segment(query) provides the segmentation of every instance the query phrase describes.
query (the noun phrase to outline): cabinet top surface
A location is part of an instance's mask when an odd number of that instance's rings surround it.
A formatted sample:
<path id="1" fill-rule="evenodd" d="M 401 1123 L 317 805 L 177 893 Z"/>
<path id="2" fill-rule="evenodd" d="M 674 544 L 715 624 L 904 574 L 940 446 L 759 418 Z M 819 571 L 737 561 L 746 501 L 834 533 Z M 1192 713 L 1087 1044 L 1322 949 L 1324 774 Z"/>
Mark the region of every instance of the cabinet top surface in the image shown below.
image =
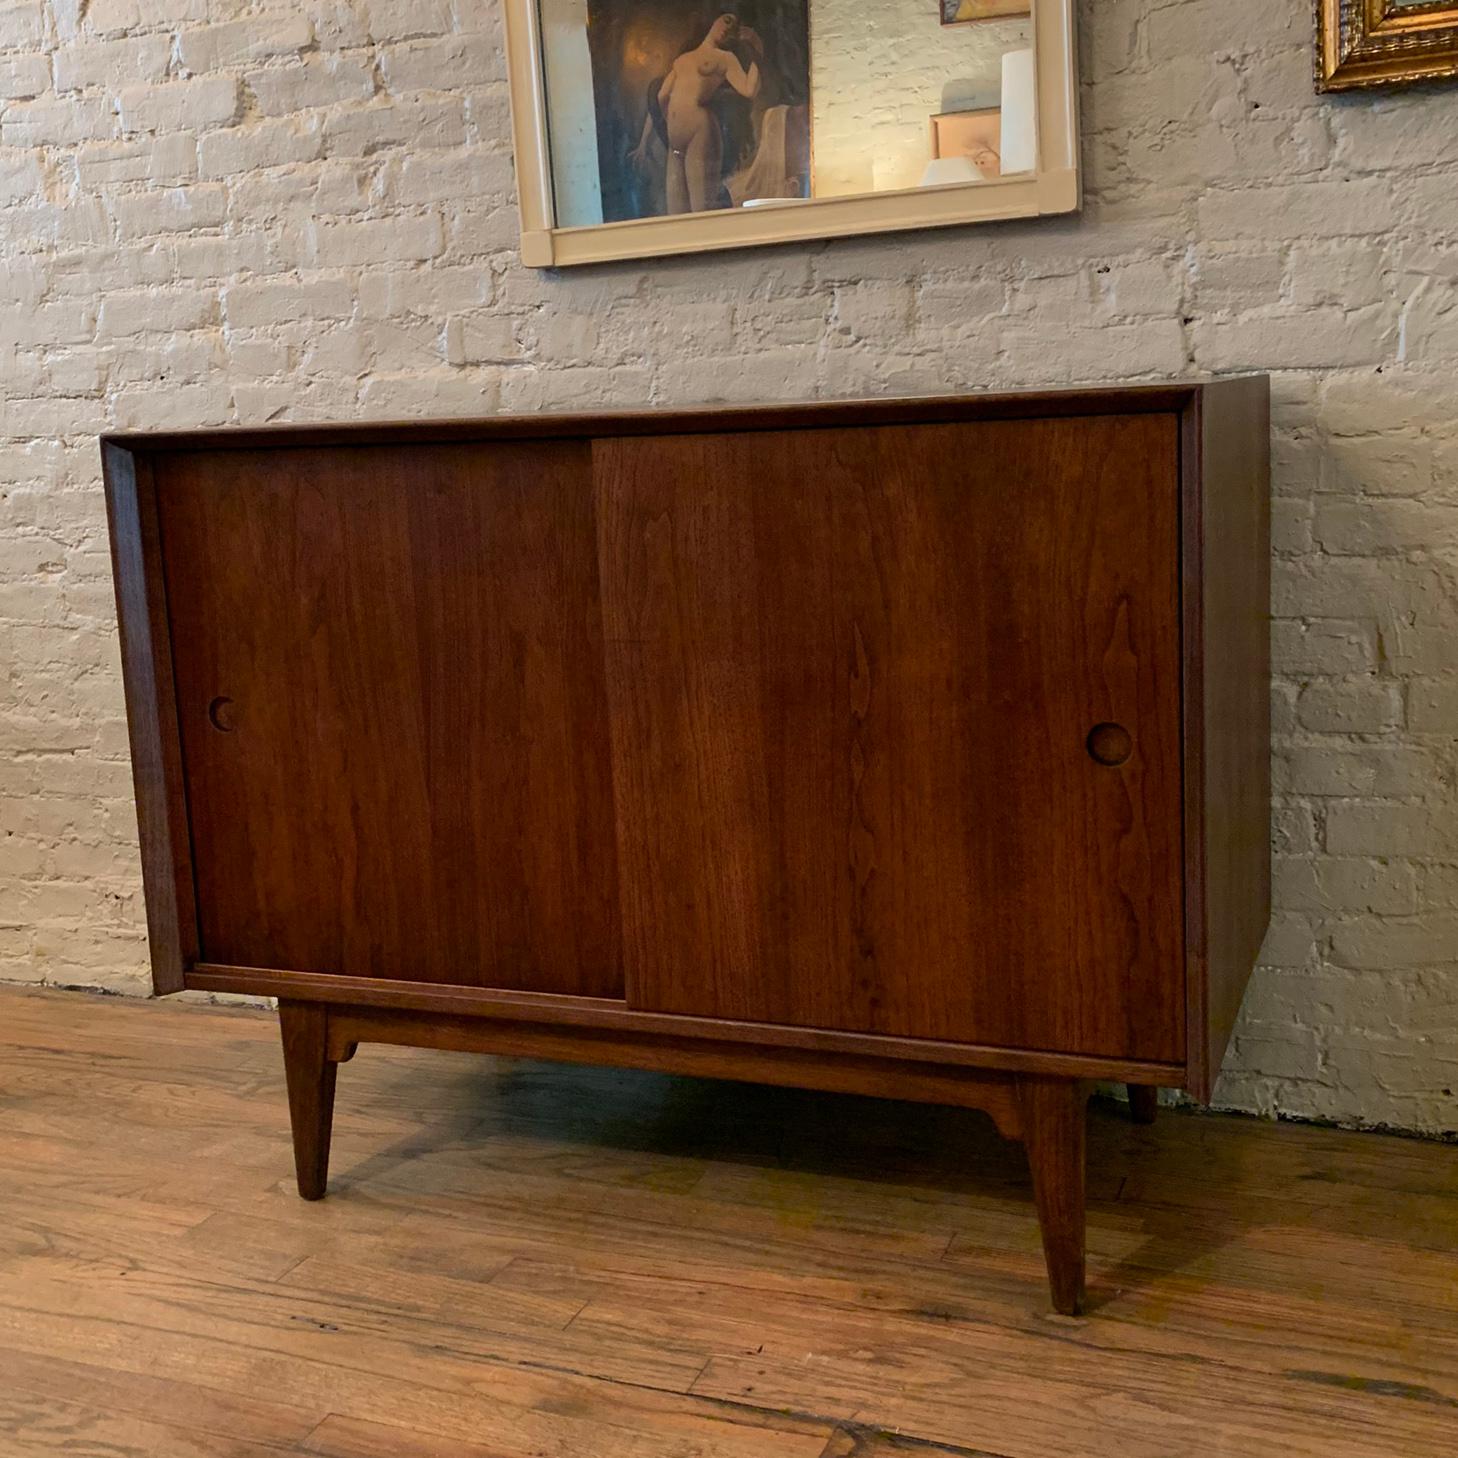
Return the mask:
<path id="1" fill-rule="evenodd" d="M 835 427 L 1098 414 L 1184 411 L 1211 389 L 1264 399 L 1269 377 L 1255 374 L 1219 378 L 1199 377 L 1175 381 L 949 395 L 746 405 L 707 405 L 631 411 L 551 412 L 458 419 L 277 425 L 160 432 L 115 432 L 102 435 L 102 445 L 128 452 L 473 441 Z"/>

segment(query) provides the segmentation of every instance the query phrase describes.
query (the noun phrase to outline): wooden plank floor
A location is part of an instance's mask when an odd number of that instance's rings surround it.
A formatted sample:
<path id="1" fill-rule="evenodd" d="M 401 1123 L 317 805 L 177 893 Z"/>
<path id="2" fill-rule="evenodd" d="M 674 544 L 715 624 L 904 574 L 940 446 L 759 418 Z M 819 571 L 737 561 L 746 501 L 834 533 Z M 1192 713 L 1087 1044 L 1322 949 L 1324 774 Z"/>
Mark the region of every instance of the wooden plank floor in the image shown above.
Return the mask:
<path id="1" fill-rule="evenodd" d="M 1090 1160 L 1092 1314 L 1077 1320 L 1050 1315 L 1024 1165 L 981 1116 L 955 1110 L 370 1046 L 340 1072 L 332 1195 L 315 1206 L 294 1196 L 275 1020 L 249 1011 L 0 990 L 0 1458 L 63 1454 L 131 1458 L 876 1458 L 994 1454 L 1002 1458 L 1451 1458 L 1458 1440 L 1458 1147 L 1228 1118 L 1164 1115 L 1152 1130 L 1095 1107 Z"/>

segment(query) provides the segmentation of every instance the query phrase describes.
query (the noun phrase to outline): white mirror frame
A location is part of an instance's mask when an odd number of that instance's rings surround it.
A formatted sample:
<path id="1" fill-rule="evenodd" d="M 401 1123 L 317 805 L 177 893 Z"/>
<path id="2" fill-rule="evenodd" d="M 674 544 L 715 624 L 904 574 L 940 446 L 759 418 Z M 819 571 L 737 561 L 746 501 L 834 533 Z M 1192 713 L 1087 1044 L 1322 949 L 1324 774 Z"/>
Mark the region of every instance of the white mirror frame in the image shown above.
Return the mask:
<path id="1" fill-rule="evenodd" d="M 1037 76 L 1039 169 L 993 180 L 816 199 L 807 207 L 728 209 L 571 227 L 555 226 L 546 101 L 537 0 L 503 0 L 504 6 L 523 264 L 554 267 L 749 246 L 1073 212 L 1081 206 L 1074 0 L 1031 0 Z"/>

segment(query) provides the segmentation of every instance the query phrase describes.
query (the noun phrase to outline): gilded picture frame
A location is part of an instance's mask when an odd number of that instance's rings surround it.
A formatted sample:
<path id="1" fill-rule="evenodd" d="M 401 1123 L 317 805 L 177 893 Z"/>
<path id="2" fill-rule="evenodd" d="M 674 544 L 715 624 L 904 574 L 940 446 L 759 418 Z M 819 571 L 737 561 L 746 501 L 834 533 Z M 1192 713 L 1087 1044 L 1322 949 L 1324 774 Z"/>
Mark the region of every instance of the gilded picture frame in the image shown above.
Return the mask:
<path id="1" fill-rule="evenodd" d="M 1315 0 L 1317 34 L 1314 82 L 1319 93 L 1386 86 L 1458 76 L 1458 0 Z"/>

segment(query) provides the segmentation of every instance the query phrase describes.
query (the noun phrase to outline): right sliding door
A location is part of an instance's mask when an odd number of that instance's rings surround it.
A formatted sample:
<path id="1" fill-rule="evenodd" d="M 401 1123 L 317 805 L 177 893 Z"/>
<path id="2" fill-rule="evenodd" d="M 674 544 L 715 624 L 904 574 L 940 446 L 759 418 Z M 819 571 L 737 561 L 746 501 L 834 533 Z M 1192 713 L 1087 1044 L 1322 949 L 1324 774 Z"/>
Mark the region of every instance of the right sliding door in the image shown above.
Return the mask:
<path id="1" fill-rule="evenodd" d="M 598 439 L 592 449 L 628 1000 L 647 1010 L 1156 1061 L 1180 1062 L 1184 1049 L 1181 841 L 1178 434 L 1173 414 Z"/>

